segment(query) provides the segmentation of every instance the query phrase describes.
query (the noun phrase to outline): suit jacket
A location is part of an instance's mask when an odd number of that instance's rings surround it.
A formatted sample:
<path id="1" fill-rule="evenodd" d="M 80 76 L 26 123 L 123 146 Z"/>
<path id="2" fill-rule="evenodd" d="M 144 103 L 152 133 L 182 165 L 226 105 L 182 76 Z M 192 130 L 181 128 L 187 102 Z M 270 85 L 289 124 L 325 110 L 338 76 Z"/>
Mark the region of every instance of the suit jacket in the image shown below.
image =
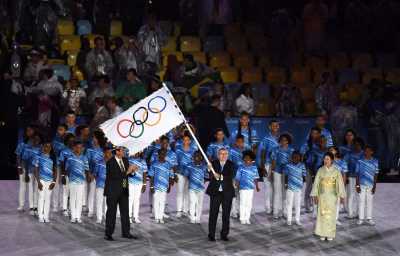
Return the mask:
<path id="1" fill-rule="evenodd" d="M 233 162 L 229 161 L 228 159 L 221 171 L 221 166 L 219 160 L 214 160 L 213 162 L 212 160 L 212 165 L 215 171 L 216 172 L 223 175 L 223 180 L 224 181 L 216 180 L 214 176 L 210 173 L 210 181 L 208 186 L 206 192 L 209 196 L 212 196 L 218 194 L 220 185 L 222 185 L 222 186 L 223 191 L 222 192 L 225 197 L 232 197 L 232 199 L 235 195 L 235 191 L 233 185 L 234 174 L 235 168 Z"/>
<path id="2" fill-rule="evenodd" d="M 126 171 L 127 171 L 129 167 L 129 163 L 127 158 L 123 157 L 122 160 L 124 164 L 125 170 L 123 173 L 115 157 L 114 157 L 107 161 L 106 166 L 106 176 L 104 190 L 104 196 L 111 197 L 117 197 L 121 195 L 121 193 L 126 193 L 124 194 L 129 195 L 128 184 L 128 176 L 132 176 L 132 174 L 128 175 L 126 175 Z M 124 178 L 127 185 L 128 186 L 124 189 L 122 183 L 123 185 Z"/>

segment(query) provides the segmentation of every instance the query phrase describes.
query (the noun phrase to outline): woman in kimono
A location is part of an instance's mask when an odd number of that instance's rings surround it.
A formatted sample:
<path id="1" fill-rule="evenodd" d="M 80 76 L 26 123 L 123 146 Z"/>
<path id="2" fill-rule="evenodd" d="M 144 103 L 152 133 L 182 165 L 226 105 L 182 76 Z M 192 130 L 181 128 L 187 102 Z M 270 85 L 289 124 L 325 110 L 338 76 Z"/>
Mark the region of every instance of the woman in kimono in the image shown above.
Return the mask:
<path id="1" fill-rule="evenodd" d="M 328 152 L 324 155 L 323 162 L 323 166 L 318 171 L 313 186 L 311 194 L 314 201 L 318 206 L 317 221 L 315 230 L 315 234 L 319 236 L 322 241 L 326 240 L 331 241 L 335 238 L 336 232 L 336 219 L 338 198 L 340 198 L 340 202 L 344 203 L 345 192 L 343 180 L 341 173 L 334 165 L 334 155 Z"/>

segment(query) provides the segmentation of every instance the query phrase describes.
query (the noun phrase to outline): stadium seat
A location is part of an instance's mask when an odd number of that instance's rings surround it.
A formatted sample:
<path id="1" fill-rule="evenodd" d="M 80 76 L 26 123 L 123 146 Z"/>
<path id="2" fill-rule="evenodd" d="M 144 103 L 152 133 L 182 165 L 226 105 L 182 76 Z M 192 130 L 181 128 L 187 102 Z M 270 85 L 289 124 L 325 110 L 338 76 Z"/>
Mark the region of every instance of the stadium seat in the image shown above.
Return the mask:
<path id="1" fill-rule="evenodd" d="M 300 89 L 303 99 L 306 101 L 315 99 L 315 88 L 311 86 L 307 87 L 301 87 Z"/>
<path id="2" fill-rule="evenodd" d="M 72 70 L 72 75 L 73 77 L 78 79 L 80 81 L 84 80 L 84 76 L 82 71 L 77 68 L 79 67 L 75 66 L 71 68 Z"/>
<path id="3" fill-rule="evenodd" d="M 305 104 L 305 114 L 308 115 L 312 116 L 317 114 L 317 108 L 316 104 L 314 100 L 309 100 L 311 101 L 306 101 Z"/>
<path id="4" fill-rule="evenodd" d="M 69 50 L 71 51 L 67 51 L 67 65 L 71 66 L 75 66 L 77 61 L 77 57 L 79 53 L 79 50 Z"/>
<path id="5" fill-rule="evenodd" d="M 249 40 L 249 45 L 250 49 L 252 52 L 260 54 L 262 56 L 264 53 L 268 52 L 268 40 L 266 36 L 262 35 L 252 35 L 254 36 L 250 36 L 248 42 Z"/>
<path id="6" fill-rule="evenodd" d="M 259 36 L 263 36 L 264 34 L 264 28 L 261 26 L 257 24 L 245 24 L 244 27 L 244 31 L 246 36 L 248 37 L 257 35 Z"/>
<path id="7" fill-rule="evenodd" d="M 227 67 L 229 67 L 231 64 L 231 58 L 228 52 L 217 52 L 215 53 L 211 53 L 209 56 L 209 65 L 214 68 Z"/>
<path id="8" fill-rule="evenodd" d="M 370 68 L 372 69 L 368 69 L 363 72 L 361 79 L 362 84 L 369 84 L 372 79 L 376 79 L 383 80 L 383 73 L 381 69 L 379 68 Z"/>
<path id="9" fill-rule="evenodd" d="M 77 34 L 80 35 L 87 35 L 92 33 L 92 28 L 91 23 L 87 20 L 78 20 L 77 23 Z"/>
<path id="10" fill-rule="evenodd" d="M 168 58 L 169 55 L 174 55 L 176 56 L 178 61 L 182 62 L 183 60 L 183 56 L 182 52 L 165 52 L 162 57 L 163 59 L 163 66 L 165 67 L 167 66 Z"/>
<path id="11" fill-rule="evenodd" d="M 361 97 L 362 91 L 363 86 L 359 84 L 351 84 L 347 86 L 346 87 L 347 98 L 350 102 L 354 103 L 357 103 Z"/>
<path id="12" fill-rule="evenodd" d="M 241 70 L 241 81 L 244 83 L 261 83 L 263 79 L 263 75 L 262 70 L 261 68 L 245 68 Z"/>
<path id="13" fill-rule="evenodd" d="M 344 85 L 350 83 L 358 83 L 359 81 L 359 74 L 357 71 L 350 68 L 344 68 L 346 69 L 339 70 L 338 73 L 338 84 L 340 85 Z"/>
<path id="14" fill-rule="evenodd" d="M 278 67 L 272 67 L 266 70 L 266 80 L 268 84 L 275 85 L 279 85 L 285 82 L 286 82 L 287 78 L 286 70 L 284 68 Z"/>
<path id="15" fill-rule="evenodd" d="M 255 113 L 256 116 L 270 116 L 274 115 L 274 110 L 272 106 L 265 101 L 262 101 L 257 103 Z"/>
<path id="16" fill-rule="evenodd" d="M 90 44 L 90 48 L 94 48 L 95 47 L 94 43 L 94 39 L 99 36 L 100 37 L 105 38 L 101 35 L 95 34 L 89 34 L 84 37 L 88 39 Z"/>
<path id="17" fill-rule="evenodd" d="M 233 24 L 228 24 L 224 26 L 224 33 L 225 37 L 230 37 L 228 38 L 235 37 L 240 37 L 242 34 L 241 27 L 239 23 L 231 23 Z"/>
<path id="18" fill-rule="evenodd" d="M 180 37 L 180 50 L 183 52 L 192 52 L 201 51 L 201 43 L 199 38 L 198 37 L 190 36 L 184 36 Z"/>
<path id="19" fill-rule="evenodd" d="M 325 68 L 326 66 L 326 60 L 323 58 L 322 57 L 310 56 L 311 57 L 306 57 L 305 62 L 305 66 L 313 70 L 316 69 Z"/>
<path id="20" fill-rule="evenodd" d="M 167 36 L 169 36 L 173 34 L 174 25 L 170 22 L 172 21 L 163 20 L 158 22 L 162 32 Z"/>
<path id="21" fill-rule="evenodd" d="M 313 78 L 312 80 L 314 84 L 318 84 L 321 83 L 322 79 L 322 74 L 326 72 L 328 72 L 332 75 L 330 76 L 335 76 L 335 72 L 332 69 L 328 68 L 322 68 L 324 69 L 320 69 L 312 70 Z"/>
<path id="22" fill-rule="evenodd" d="M 233 56 L 234 66 L 238 68 L 250 68 L 254 66 L 254 57 L 252 54 L 248 53 L 242 53 Z"/>
<path id="23" fill-rule="evenodd" d="M 71 35 L 66 35 L 64 36 L 60 36 L 59 41 L 60 54 L 64 54 L 65 51 L 74 50 L 79 50 L 81 47 L 81 43 L 80 38 L 79 36 Z"/>
<path id="24" fill-rule="evenodd" d="M 60 64 L 55 64 L 50 67 L 53 69 L 54 73 L 54 75 L 58 77 L 62 77 L 65 81 L 68 81 L 70 79 L 71 75 L 70 67 L 68 65 Z"/>
<path id="25" fill-rule="evenodd" d="M 295 68 L 291 70 L 290 77 L 290 81 L 294 84 L 300 87 L 308 86 L 311 80 L 310 77 L 311 77 L 310 73 L 310 69 L 306 68 Z"/>
<path id="26" fill-rule="evenodd" d="M 239 81 L 239 72 L 237 68 L 233 67 L 223 67 L 218 69 L 220 73 L 220 75 L 224 83 L 235 83 Z"/>
<path id="27" fill-rule="evenodd" d="M 65 60 L 63 59 L 48 59 L 47 62 L 49 65 L 61 64 L 65 64 Z"/>
<path id="28" fill-rule="evenodd" d="M 178 37 L 181 33 L 181 27 L 182 27 L 181 23 L 177 22 L 174 23 L 174 27 L 173 30 L 174 28 L 173 36 Z"/>
<path id="29" fill-rule="evenodd" d="M 386 71 L 385 72 L 385 79 L 386 81 L 396 85 L 400 85 L 400 68 L 392 68 L 394 69 L 390 69 Z"/>
<path id="30" fill-rule="evenodd" d="M 57 31 L 58 35 L 73 35 L 75 31 L 74 25 L 72 20 L 64 19 L 60 19 L 57 24 Z"/>
<path id="31" fill-rule="evenodd" d="M 267 68 L 271 67 L 272 63 L 271 65 L 271 60 L 269 56 L 264 55 L 260 57 L 258 61 L 258 66 L 263 68 Z"/>
<path id="32" fill-rule="evenodd" d="M 398 57 L 396 53 L 379 53 L 376 55 L 377 67 L 384 68 L 394 68 L 398 66 Z"/>
<path id="33" fill-rule="evenodd" d="M 364 70 L 372 67 L 373 65 L 373 60 L 372 56 L 368 53 L 360 53 L 356 54 L 352 54 L 352 65 L 353 69 L 360 71 L 364 71 Z"/>
<path id="34" fill-rule="evenodd" d="M 349 59 L 346 53 L 337 53 L 333 55 L 328 57 L 328 67 L 333 70 L 344 69 L 349 67 L 350 65 Z"/>
<path id="35" fill-rule="evenodd" d="M 203 51 L 207 53 L 223 51 L 224 49 L 224 38 L 220 36 L 210 36 L 206 38 L 203 43 Z"/>
<path id="36" fill-rule="evenodd" d="M 195 61 L 196 61 L 203 64 L 207 64 L 207 58 L 205 53 L 200 51 L 198 52 L 190 52 L 189 54 L 193 55 Z"/>
<path id="37" fill-rule="evenodd" d="M 176 37 L 168 37 L 166 43 L 162 48 L 162 52 L 173 52 L 177 51 L 177 41 Z"/>
<path id="38" fill-rule="evenodd" d="M 161 81 L 165 80 L 164 79 L 165 73 L 166 73 L 166 69 L 162 69 L 160 70 L 155 74 L 159 76 Z"/>
<path id="39" fill-rule="evenodd" d="M 111 21 L 110 30 L 110 35 L 113 36 L 121 36 L 123 33 L 123 26 L 121 21 L 117 20 L 113 20 Z"/>
<path id="40" fill-rule="evenodd" d="M 269 84 L 256 82 L 257 83 L 252 83 L 253 86 L 252 87 L 253 96 L 257 102 L 261 102 L 270 99 L 271 95 L 270 90 L 270 86 L 268 85 Z"/>
<path id="41" fill-rule="evenodd" d="M 243 37 L 239 37 L 235 38 L 228 38 L 226 39 L 227 51 L 232 54 L 247 52 L 248 48 L 247 42 L 245 38 Z"/>

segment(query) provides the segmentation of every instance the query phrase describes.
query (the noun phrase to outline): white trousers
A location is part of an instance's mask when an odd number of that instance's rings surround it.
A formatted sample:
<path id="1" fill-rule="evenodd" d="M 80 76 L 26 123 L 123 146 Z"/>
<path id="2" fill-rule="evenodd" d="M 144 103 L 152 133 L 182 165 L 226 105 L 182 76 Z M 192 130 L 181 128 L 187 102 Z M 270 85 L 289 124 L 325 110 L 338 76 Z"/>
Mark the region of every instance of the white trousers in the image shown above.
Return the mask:
<path id="1" fill-rule="evenodd" d="M 177 186 L 176 200 L 177 212 L 181 212 L 188 213 L 189 207 L 189 184 L 188 179 L 185 175 L 177 174 L 178 179 Z"/>
<path id="2" fill-rule="evenodd" d="M 357 204 L 356 199 L 357 201 L 356 194 L 357 194 L 356 189 L 356 178 L 354 177 L 348 177 L 347 194 L 347 209 L 348 215 L 349 217 L 353 217 L 356 215 L 357 211 Z"/>
<path id="3" fill-rule="evenodd" d="M 25 168 L 22 168 L 23 173 L 19 175 L 19 208 L 23 209 L 25 204 L 25 199 L 27 187 L 29 183 L 25 182 L 25 178 L 26 172 Z"/>
<path id="4" fill-rule="evenodd" d="M 82 196 L 84 189 L 84 184 L 69 183 L 70 200 L 71 218 L 73 220 L 82 218 L 81 217 L 83 202 L 83 196 Z"/>
<path id="5" fill-rule="evenodd" d="M 63 210 L 68 210 L 68 199 L 70 195 L 69 186 L 69 179 L 66 175 L 65 177 L 66 183 L 65 185 L 62 185 L 63 195 Z"/>
<path id="6" fill-rule="evenodd" d="M 102 221 L 104 216 L 105 216 L 106 210 L 107 209 L 106 202 L 104 195 L 104 188 L 99 188 L 96 188 L 96 212 L 97 222 L 101 222 Z"/>
<path id="7" fill-rule="evenodd" d="M 87 202 L 88 194 L 89 185 L 87 181 L 86 182 L 86 178 L 85 181 L 83 183 L 84 186 L 82 194 L 82 204 L 83 206 L 87 206 Z"/>
<path id="8" fill-rule="evenodd" d="M 166 203 L 167 192 L 155 191 L 153 197 L 153 201 L 154 215 L 156 220 L 162 220 L 164 216 L 165 205 Z"/>
<path id="9" fill-rule="evenodd" d="M 301 190 L 297 191 L 294 191 L 287 189 L 286 194 L 286 205 L 287 217 L 287 221 L 290 222 L 292 221 L 292 215 L 293 205 L 295 209 L 295 220 L 298 222 L 300 222 L 301 202 Z"/>
<path id="10" fill-rule="evenodd" d="M 54 211 L 58 211 L 59 207 L 62 203 L 62 201 L 61 176 L 60 170 L 61 169 L 57 168 L 57 174 L 55 186 L 52 191 L 52 207 Z"/>
<path id="11" fill-rule="evenodd" d="M 88 215 L 94 215 L 95 208 L 94 208 L 96 196 L 96 182 L 97 181 L 93 180 L 89 183 L 88 184 L 88 198 L 87 202 L 88 210 Z"/>
<path id="12" fill-rule="evenodd" d="M 284 200 L 283 197 L 283 192 L 284 188 L 282 180 L 283 179 L 283 175 L 279 173 L 274 172 L 273 177 L 273 189 L 274 187 L 273 196 L 273 215 L 276 216 L 281 216 L 283 209 Z"/>
<path id="13" fill-rule="evenodd" d="M 42 185 L 42 190 L 38 190 L 39 197 L 38 200 L 38 214 L 39 220 L 44 220 L 48 221 L 49 219 L 51 200 L 52 190 L 49 189 L 51 182 L 40 180 L 40 181 Z"/>
<path id="14" fill-rule="evenodd" d="M 362 186 L 361 189 L 361 191 L 359 195 L 359 207 L 358 211 L 359 217 L 360 220 L 364 220 L 366 218 L 368 220 L 372 219 L 373 205 L 373 199 L 374 195 L 372 193 L 372 188 L 370 187 L 366 187 Z M 365 215 L 365 211 L 366 209 L 366 213 Z"/>
<path id="15" fill-rule="evenodd" d="M 139 218 L 140 202 L 140 200 L 142 192 L 141 192 L 143 184 L 129 184 L 129 216 L 132 220 L 132 218 L 137 219 Z"/>
<path id="16" fill-rule="evenodd" d="M 232 200 L 232 202 L 231 215 L 236 217 L 239 213 L 240 215 L 240 197 L 239 188 L 235 186 L 235 196 Z"/>
<path id="17" fill-rule="evenodd" d="M 265 205 L 265 209 L 267 213 L 271 213 L 272 212 L 273 192 L 273 182 L 268 178 L 270 177 L 264 177 L 264 189 Z M 267 176 L 269 176 L 271 172 L 269 163 L 264 166 L 267 171 Z"/>
<path id="18" fill-rule="evenodd" d="M 38 186 L 37 181 L 33 174 L 29 174 L 28 192 L 29 196 L 29 208 L 37 208 L 38 206 Z"/>
<path id="19" fill-rule="evenodd" d="M 190 210 L 190 217 L 191 221 L 198 222 L 200 222 L 203 206 L 204 191 L 194 191 L 190 190 L 189 192 Z"/>
<path id="20" fill-rule="evenodd" d="M 250 189 L 246 190 L 241 190 L 239 191 L 240 197 L 240 221 L 249 221 L 250 219 L 252 208 L 254 191 L 253 189 Z"/>

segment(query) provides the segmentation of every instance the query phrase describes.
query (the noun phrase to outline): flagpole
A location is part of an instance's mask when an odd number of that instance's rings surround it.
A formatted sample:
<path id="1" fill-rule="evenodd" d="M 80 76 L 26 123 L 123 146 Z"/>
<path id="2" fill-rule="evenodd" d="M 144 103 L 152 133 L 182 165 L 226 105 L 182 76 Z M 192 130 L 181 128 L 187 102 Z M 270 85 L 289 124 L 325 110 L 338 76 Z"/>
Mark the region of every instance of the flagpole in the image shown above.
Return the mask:
<path id="1" fill-rule="evenodd" d="M 173 100 L 177 109 L 182 117 L 185 125 L 198 147 L 198 148 L 203 156 L 203 157 L 207 163 L 209 169 L 213 174 L 216 179 L 222 180 L 223 178 L 222 174 L 217 174 L 212 166 L 211 162 L 209 161 L 208 157 L 201 146 L 195 135 L 193 131 L 179 107 L 167 86 L 166 86 L 164 82 L 162 82 L 163 87 L 164 87 L 171 96 L 171 100 Z"/>

